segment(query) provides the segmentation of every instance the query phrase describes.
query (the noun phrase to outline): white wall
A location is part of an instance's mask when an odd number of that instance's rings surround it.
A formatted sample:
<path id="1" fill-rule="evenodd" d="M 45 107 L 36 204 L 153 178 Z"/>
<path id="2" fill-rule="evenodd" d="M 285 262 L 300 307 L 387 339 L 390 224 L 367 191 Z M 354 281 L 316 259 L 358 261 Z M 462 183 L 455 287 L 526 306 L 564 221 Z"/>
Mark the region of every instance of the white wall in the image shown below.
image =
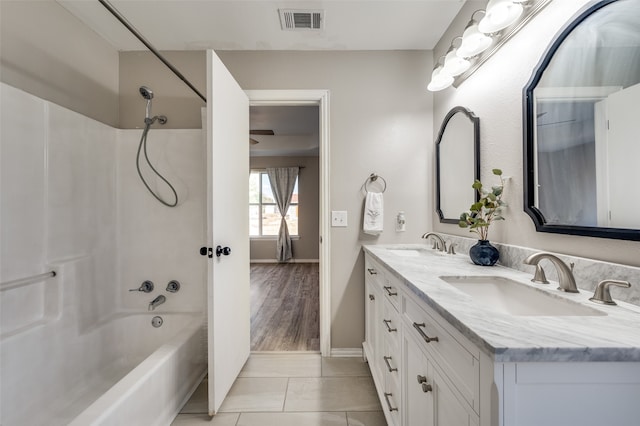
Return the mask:
<path id="1" fill-rule="evenodd" d="M 502 168 L 505 176 L 512 176 L 505 188 L 505 200 L 510 206 L 505 212 L 506 221 L 497 223 L 490 232 L 490 239 L 498 242 L 636 266 L 640 266 L 640 242 L 552 234 L 536 232 L 533 222 L 523 209 L 523 117 L 522 92 L 547 47 L 560 29 L 588 0 L 553 1 L 522 30 L 506 44 L 474 74 L 457 88 L 448 88 L 434 96 L 434 122 L 437 128 L 449 110 L 458 104 L 467 107 L 479 117 L 481 132 L 481 180 L 487 184 L 492 181 L 491 168 Z M 440 54 L 447 48 L 451 39 L 461 33 L 473 10 L 474 5 L 466 5 L 445 34 L 434 51 Z M 470 237 L 475 235 L 454 225 L 441 224 L 435 216 L 433 226 L 436 231 Z"/>
<path id="2" fill-rule="evenodd" d="M 138 176 L 135 158 L 143 130 L 118 130 L 117 154 L 118 198 L 118 217 L 119 301 L 125 309 L 146 310 L 149 302 L 158 295 L 164 294 L 168 300 L 157 311 L 202 311 L 205 307 L 207 259 L 199 254 L 199 247 L 206 245 L 205 216 L 206 157 L 204 141 L 201 130 L 169 130 L 153 127 L 147 137 L 148 153 L 152 164 L 176 189 L 180 202 L 176 208 L 165 207 L 149 193 Z M 161 181 L 150 173 L 142 158 L 141 168 L 151 187 L 159 190 L 166 202 L 174 202 L 173 195 Z M 157 286 L 153 293 L 129 292 L 128 289 L 137 288 L 144 280 L 151 280 Z M 165 292 L 169 280 L 179 280 L 182 288 L 175 294 Z"/>

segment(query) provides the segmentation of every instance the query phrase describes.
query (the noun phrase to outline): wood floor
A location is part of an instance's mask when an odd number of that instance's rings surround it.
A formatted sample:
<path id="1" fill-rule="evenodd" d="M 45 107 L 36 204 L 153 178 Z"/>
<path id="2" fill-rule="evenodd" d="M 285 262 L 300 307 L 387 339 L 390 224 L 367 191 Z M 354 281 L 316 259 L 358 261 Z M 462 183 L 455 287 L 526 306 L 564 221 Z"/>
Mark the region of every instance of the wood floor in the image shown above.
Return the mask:
<path id="1" fill-rule="evenodd" d="M 315 263 L 293 263 L 291 264 L 251 264 L 251 351 L 319 351 L 319 265 Z"/>

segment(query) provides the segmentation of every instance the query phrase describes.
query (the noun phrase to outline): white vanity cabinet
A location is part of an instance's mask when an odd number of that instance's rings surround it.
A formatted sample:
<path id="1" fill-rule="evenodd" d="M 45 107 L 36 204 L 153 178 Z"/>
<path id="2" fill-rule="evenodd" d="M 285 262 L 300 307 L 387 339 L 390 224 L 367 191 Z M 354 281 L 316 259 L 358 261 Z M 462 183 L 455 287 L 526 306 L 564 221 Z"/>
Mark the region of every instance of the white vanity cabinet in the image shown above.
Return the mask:
<path id="1" fill-rule="evenodd" d="M 392 426 L 615 426 L 636 426 L 640 424 L 640 337 L 637 326 L 640 322 L 640 310 L 631 305 L 601 308 L 605 315 L 584 316 L 530 317 L 506 316 L 480 307 L 454 290 L 449 291 L 440 276 L 479 273 L 465 259 L 431 254 L 413 259 L 387 252 L 382 248 L 372 247 L 365 250 L 366 278 L 366 339 L 363 346 L 387 421 Z M 517 279 L 520 273 L 497 268 L 492 273 L 509 274 Z M 588 295 L 562 296 L 588 300 Z M 528 282 L 530 277 L 524 274 L 521 281 Z"/>
<path id="2" fill-rule="evenodd" d="M 366 340 L 363 345 L 365 355 L 369 363 L 379 396 L 384 407 L 387 420 L 390 426 L 402 426 L 401 397 L 401 316 L 398 309 L 400 296 L 396 284 L 379 264 L 368 257 L 365 264 L 366 310 Z"/>
<path id="3" fill-rule="evenodd" d="M 410 295 L 405 292 L 396 276 L 366 255 L 365 265 L 366 309 L 366 340 L 363 345 L 365 356 L 368 360 L 388 424 L 396 426 L 433 426 L 479 425 L 479 373 L 478 349 L 465 340 L 463 345 L 459 341 L 464 337 L 451 334 L 456 330 L 448 330 L 435 320 L 433 312 L 429 313 Z"/>

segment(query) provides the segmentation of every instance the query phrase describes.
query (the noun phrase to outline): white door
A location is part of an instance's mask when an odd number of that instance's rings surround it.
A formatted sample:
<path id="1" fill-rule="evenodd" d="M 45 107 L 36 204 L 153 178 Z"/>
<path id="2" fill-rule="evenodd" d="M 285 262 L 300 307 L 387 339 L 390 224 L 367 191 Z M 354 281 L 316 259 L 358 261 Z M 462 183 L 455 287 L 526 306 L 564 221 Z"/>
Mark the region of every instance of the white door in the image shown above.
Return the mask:
<path id="1" fill-rule="evenodd" d="M 640 97 L 640 83 L 610 95 L 607 100 L 609 126 L 607 142 L 609 198 L 610 220 L 609 226 L 620 228 L 637 228 L 637 215 L 640 208 L 640 194 L 636 186 L 640 161 L 640 143 L 638 143 L 638 134 L 640 134 L 640 121 L 637 116 L 638 104 Z"/>
<path id="2" fill-rule="evenodd" d="M 246 95 L 215 53 L 209 49 L 207 56 L 207 169 L 208 176 L 207 211 L 208 246 L 213 248 L 213 255 L 208 262 L 208 374 L 209 415 L 214 415 L 218 411 L 224 399 L 247 359 L 250 351 L 249 238 L 249 210 L 248 206 L 249 170 L 249 102 Z M 219 246 L 224 251 L 218 256 L 215 248 Z"/>

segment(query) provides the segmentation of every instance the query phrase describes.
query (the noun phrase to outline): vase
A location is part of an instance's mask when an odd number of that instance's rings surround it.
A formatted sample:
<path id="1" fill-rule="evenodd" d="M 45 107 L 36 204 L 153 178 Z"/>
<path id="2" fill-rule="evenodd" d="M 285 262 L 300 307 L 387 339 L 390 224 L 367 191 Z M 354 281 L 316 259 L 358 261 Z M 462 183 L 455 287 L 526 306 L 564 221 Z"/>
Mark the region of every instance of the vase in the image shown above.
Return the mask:
<path id="1" fill-rule="evenodd" d="M 499 252 L 497 248 L 491 245 L 491 243 L 487 240 L 478 240 L 478 243 L 470 248 L 469 253 L 470 257 L 474 264 L 484 266 L 492 266 L 498 261 L 499 257 Z"/>

